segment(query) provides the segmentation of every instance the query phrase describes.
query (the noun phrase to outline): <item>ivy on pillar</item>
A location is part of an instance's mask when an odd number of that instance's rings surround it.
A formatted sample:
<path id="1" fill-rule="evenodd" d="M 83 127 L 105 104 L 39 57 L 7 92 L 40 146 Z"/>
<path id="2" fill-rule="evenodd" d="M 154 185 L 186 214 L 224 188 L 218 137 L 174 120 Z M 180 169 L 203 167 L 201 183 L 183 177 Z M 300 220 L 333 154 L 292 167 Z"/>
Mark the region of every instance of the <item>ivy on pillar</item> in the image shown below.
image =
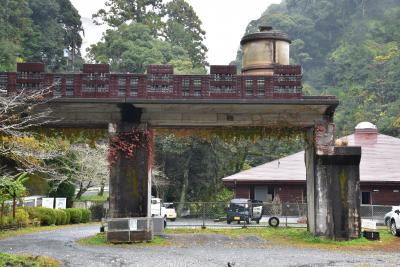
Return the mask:
<path id="1" fill-rule="evenodd" d="M 112 135 L 110 139 L 108 159 L 110 163 L 110 216 L 113 218 L 136 217 L 148 217 L 148 210 L 149 176 L 151 172 L 152 156 L 153 152 L 153 134 L 146 126 L 127 123 L 120 123 L 116 125 L 116 133 Z"/>
<path id="2" fill-rule="evenodd" d="M 110 166 L 110 194 L 109 201 L 110 205 L 107 236 L 108 241 L 114 243 L 145 241 L 152 239 L 152 224 L 150 203 L 151 179 L 151 169 L 153 158 L 153 133 L 147 124 L 140 124 L 141 110 L 137 109 L 130 105 L 125 105 L 121 107 L 121 119 L 118 123 L 109 125 L 110 138 L 108 159 Z"/>

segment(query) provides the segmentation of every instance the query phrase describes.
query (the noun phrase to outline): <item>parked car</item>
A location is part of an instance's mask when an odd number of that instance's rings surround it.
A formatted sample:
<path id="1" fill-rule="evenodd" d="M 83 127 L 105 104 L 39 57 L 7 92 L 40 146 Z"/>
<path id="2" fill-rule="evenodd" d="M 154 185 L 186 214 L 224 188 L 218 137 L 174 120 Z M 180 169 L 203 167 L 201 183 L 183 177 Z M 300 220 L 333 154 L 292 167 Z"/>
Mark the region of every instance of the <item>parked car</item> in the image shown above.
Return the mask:
<path id="1" fill-rule="evenodd" d="M 400 206 L 393 206 L 391 211 L 386 214 L 385 213 L 384 219 L 385 225 L 389 227 L 392 234 L 392 235 L 396 236 L 400 236 Z"/>
<path id="2" fill-rule="evenodd" d="M 166 218 L 172 221 L 175 221 L 177 217 L 177 214 L 173 203 L 164 203 L 163 205 L 165 208 L 166 214 Z"/>
<path id="3" fill-rule="evenodd" d="M 240 198 L 231 200 L 228 206 L 227 213 L 227 223 L 229 224 L 234 221 L 236 221 L 239 223 L 243 221 L 250 225 L 250 221 L 256 221 L 257 225 L 260 221 L 262 216 L 262 202 L 253 202 L 249 199 Z"/>
<path id="4" fill-rule="evenodd" d="M 160 198 L 153 198 L 152 196 L 151 201 L 151 215 L 154 216 L 160 216 L 166 218 L 167 216 L 166 212 L 166 208 L 163 206 Z"/>

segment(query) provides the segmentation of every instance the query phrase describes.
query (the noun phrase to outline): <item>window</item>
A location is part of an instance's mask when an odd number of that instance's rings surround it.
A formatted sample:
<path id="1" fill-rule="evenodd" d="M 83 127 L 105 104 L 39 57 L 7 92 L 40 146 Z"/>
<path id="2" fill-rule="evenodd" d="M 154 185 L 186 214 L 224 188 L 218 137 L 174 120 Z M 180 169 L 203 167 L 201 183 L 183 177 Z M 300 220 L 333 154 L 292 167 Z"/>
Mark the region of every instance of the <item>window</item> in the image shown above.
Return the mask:
<path id="1" fill-rule="evenodd" d="M 54 76 L 53 83 L 53 92 L 55 96 L 59 96 L 61 95 L 62 85 L 62 77 L 60 76 Z"/>
<path id="2" fill-rule="evenodd" d="M 99 84 L 97 87 L 97 91 L 100 92 L 108 92 L 108 85 L 106 84 Z"/>
<path id="3" fill-rule="evenodd" d="M 193 80 L 194 86 L 194 87 L 198 88 L 201 87 L 201 80 L 199 79 L 195 79 Z"/>
<path id="4" fill-rule="evenodd" d="M 188 79 L 183 79 L 182 82 L 182 87 L 184 88 L 188 88 L 190 84 L 190 80 Z"/>
<path id="5" fill-rule="evenodd" d="M 133 96 L 137 96 L 138 92 L 138 78 L 131 78 L 130 81 L 131 95 Z"/>
<path id="6" fill-rule="evenodd" d="M 187 96 L 189 95 L 189 91 L 190 81 L 189 79 L 183 79 L 182 82 L 182 90 L 183 96 Z"/>
<path id="7" fill-rule="evenodd" d="M 265 84 L 265 80 L 264 79 L 261 79 L 257 80 L 257 87 L 260 88 L 264 88 Z"/>
<path id="8" fill-rule="evenodd" d="M 72 96 L 74 92 L 74 80 L 73 76 L 71 76 L 66 78 L 66 95 L 68 96 Z"/>
<path id="9" fill-rule="evenodd" d="M 362 192 L 361 195 L 361 204 L 371 204 L 371 192 Z"/>
<path id="10" fill-rule="evenodd" d="M 245 83 L 245 87 L 248 88 L 252 88 L 253 84 L 253 80 L 249 79 L 246 79 Z"/>
<path id="11" fill-rule="evenodd" d="M 1 89 L 5 89 L 7 87 L 8 81 L 8 75 L 4 73 L 0 73 L 0 87 Z"/>
<path id="12" fill-rule="evenodd" d="M 118 78 L 118 96 L 124 96 L 126 95 L 125 91 L 126 93 L 126 78 Z"/>

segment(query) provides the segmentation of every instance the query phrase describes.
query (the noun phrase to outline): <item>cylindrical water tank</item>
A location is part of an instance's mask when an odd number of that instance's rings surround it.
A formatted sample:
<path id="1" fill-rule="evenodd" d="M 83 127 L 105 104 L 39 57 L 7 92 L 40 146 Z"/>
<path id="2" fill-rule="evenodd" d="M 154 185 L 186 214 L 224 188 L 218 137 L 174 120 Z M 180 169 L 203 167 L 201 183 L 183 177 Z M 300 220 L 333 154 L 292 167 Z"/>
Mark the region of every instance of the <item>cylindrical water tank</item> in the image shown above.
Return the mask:
<path id="1" fill-rule="evenodd" d="M 291 42 L 287 34 L 280 31 L 274 30 L 268 26 L 261 26 L 259 32 L 246 35 L 242 38 L 241 43 L 243 52 L 242 67 L 242 73 L 245 75 L 272 75 L 274 65 L 289 65 L 289 46 Z"/>

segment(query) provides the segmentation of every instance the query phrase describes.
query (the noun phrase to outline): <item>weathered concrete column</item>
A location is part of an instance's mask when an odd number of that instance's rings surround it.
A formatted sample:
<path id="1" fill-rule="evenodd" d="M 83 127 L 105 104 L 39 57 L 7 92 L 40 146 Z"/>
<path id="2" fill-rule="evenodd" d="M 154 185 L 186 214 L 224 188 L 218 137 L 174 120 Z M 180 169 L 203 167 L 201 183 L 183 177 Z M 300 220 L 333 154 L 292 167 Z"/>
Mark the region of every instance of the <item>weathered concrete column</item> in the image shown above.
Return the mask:
<path id="1" fill-rule="evenodd" d="M 310 129 L 307 133 L 307 144 L 305 157 L 307 174 L 308 230 L 316 235 L 338 240 L 344 240 L 360 237 L 360 205 L 359 166 L 361 155 L 361 147 L 335 147 L 333 143 L 334 129 L 334 125 L 329 123 L 320 122 L 316 124 L 314 129 Z"/>
<path id="2" fill-rule="evenodd" d="M 128 150 L 118 149 L 115 155 L 110 155 L 112 161 L 110 171 L 110 217 L 114 218 L 137 217 L 147 217 L 149 208 L 148 205 L 149 200 L 148 196 L 150 176 L 150 152 L 152 144 L 148 135 L 152 133 L 145 126 L 128 123 L 117 123 L 117 132 L 111 138 L 111 142 L 115 139 L 126 139 L 118 142 L 121 142 L 115 146 L 128 146 L 132 145 L 132 156 Z M 137 144 L 133 145 L 130 138 L 138 138 Z"/>
<path id="3" fill-rule="evenodd" d="M 124 107 L 120 110 L 123 113 L 122 120 L 116 124 L 110 125 L 111 131 L 109 158 L 110 164 L 110 180 L 109 184 L 110 196 L 110 207 L 108 225 L 107 239 L 111 242 L 131 242 L 148 240 L 152 240 L 152 226 L 150 205 L 151 175 L 151 168 L 153 141 L 153 136 L 147 125 L 140 124 L 140 111 L 129 107 Z"/>

